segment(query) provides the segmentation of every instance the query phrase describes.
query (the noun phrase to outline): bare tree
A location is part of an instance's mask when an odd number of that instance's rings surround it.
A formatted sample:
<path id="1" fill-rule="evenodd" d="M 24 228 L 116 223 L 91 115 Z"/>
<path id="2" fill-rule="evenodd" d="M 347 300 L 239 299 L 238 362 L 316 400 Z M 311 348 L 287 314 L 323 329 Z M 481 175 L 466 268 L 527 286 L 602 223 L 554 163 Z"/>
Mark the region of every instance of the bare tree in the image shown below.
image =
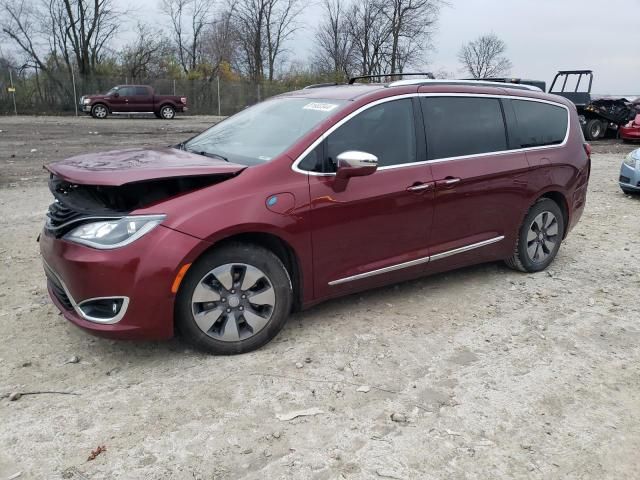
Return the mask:
<path id="1" fill-rule="evenodd" d="M 125 46 L 118 52 L 123 70 L 126 76 L 134 79 L 148 78 L 162 74 L 163 69 L 162 65 L 165 58 L 169 57 L 169 41 L 158 31 L 152 30 L 149 26 L 138 23 L 136 30 L 136 36 L 135 40 Z"/>
<path id="2" fill-rule="evenodd" d="M 202 50 L 203 60 L 207 62 L 211 67 L 211 75 L 212 77 L 218 74 L 223 64 L 230 66 L 236 65 L 238 58 L 238 39 L 236 30 L 232 20 L 232 9 L 221 12 L 213 23 L 207 28 L 202 41 Z"/>
<path id="3" fill-rule="evenodd" d="M 119 27 L 117 20 L 119 13 L 114 6 L 114 0 L 43 0 L 39 4 L 23 0 L 2 0 L 0 4 L 1 17 L 0 28 L 4 36 L 13 41 L 32 64 L 44 72 L 49 72 L 52 64 L 58 68 L 63 63 L 69 70 L 76 65 L 79 72 L 82 76 L 92 75 L 107 49 L 107 44 Z"/>
<path id="4" fill-rule="evenodd" d="M 402 72 L 406 65 L 417 60 L 431 44 L 430 38 L 437 20 L 440 8 L 443 2 L 439 0 L 390 0 L 385 3 L 384 11 L 390 23 L 390 50 L 388 62 L 391 73 Z"/>
<path id="5" fill-rule="evenodd" d="M 168 17 L 171 24 L 173 41 L 176 49 L 179 62 L 186 74 L 196 70 L 199 62 L 199 55 L 201 47 L 202 38 L 209 20 L 213 3 L 209 0 L 162 0 L 162 11 Z"/>
<path id="6" fill-rule="evenodd" d="M 255 82 L 261 82 L 264 77 L 264 40 L 266 0 L 232 0 L 231 8 L 233 19 L 238 35 L 241 58 L 241 62 L 248 77 Z"/>
<path id="7" fill-rule="evenodd" d="M 352 40 L 356 60 L 360 67 L 360 73 L 364 75 L 384 74 L 386 47 L 391 34 L 390 23 L 384 9 L 384 1 L 374 0 L 356 0 L 349 12 L 347 22 L 350 36 Z"/>
<path id="8" fill-rule="evenodd" d="M 296 29 L 296 20 L 301 12 L 299 0 L 232 0 L 232 15 L 237 29 L 239 42 L 244 65 L 250 79 L 256 82 L 261 82 L 265 77 L 270 81 L 274 79 L 278 57 L 284 52 L 284 45 Z"/>
<path id="9" fill-rule="evenodd" d="M 272 82 L 275 76 L 276 60 L 282 53 L 284 49 L 284 44 L 296 30 L 296 26 L 295 21 L 301 12 L 298 0 L 267 0 L 265 32 L 266 36 L 267 56 L 267 64 L 268 80 Z"/>
<path id="10" fill-rule="evenodd" d="M 466 72 L 475 79 L 489 78 L 508 75 L 512 67 L 512 63 L 504 54 L 506 50 L 506 44 L 493 33 L 481 36 L 475 40 L 464 45 L 459 52 L 458 58 L 463 67 Z"/>
<path id="11" fill-rule="evenodd" d="M 0 4 L 0 30 L 5 38 L 13 42 L 26 58 L 27 62 L 33 66 L 37 66 L 43 71 L 48 71 L 48 66 L 46 62 L 46 57 L 47 51 L 44 46 L 47 42 L 46 37 L 40 35 L 43 23 L 38 15 L 37 7 L 30 2 L 23 0 L 2 0 Z"/>
<path id="12" fill-rule="evenodd" d="M 316 47 L 314 62 L 319 70 L 324 73 L 331 73 L 337 80 L 341 77 L 348 77 L 353 69 L 353 42 L 349 32 L 344 10 L 340 0 L 324 0 L 323 6 L 325 17 L 315 33 Z"/>

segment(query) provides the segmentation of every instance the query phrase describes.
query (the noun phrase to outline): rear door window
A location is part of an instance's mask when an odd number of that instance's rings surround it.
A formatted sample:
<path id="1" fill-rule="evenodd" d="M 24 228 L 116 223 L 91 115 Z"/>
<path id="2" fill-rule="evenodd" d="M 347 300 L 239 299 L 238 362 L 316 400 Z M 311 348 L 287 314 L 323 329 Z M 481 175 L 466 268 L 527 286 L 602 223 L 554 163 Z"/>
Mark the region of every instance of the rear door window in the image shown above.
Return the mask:
<path id="1" fill-rule="evenodd" d="M 138 96 L 148 96 L 149 94 L 149 89 L 146 87 L 135 87 L 135 95 Z"/>
<path id="2" fill-rule="evenodd" d="M 507 135 L 500 100 L 495 98 L 457 97 L 421 97 L 426 132 L 428 155 L 430 160 L 489 153 L 507 150 Z"/>
<path id="3" fill-rule="evenodd" d="M 517 121 L 516 140 L 521 148 L 526 148 L 562 144 L 566 136 L 568 127 L 568 111 L 563 107 L 535 101 L 517 100 L 511 100 L 512 104 L 514 108 Z"/>

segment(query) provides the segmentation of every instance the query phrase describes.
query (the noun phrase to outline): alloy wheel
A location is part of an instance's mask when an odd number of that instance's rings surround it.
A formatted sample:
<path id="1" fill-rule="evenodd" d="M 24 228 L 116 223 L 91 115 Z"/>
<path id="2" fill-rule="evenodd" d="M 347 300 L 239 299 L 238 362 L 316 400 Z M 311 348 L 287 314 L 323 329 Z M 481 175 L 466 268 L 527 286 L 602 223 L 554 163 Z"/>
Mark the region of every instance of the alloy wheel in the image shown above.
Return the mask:
<path id="1" fill-rule="evenodd" d="M 198 283 L 191 297 L 192 312 L 195 322 L 204 333 L 217 340 L 228 342 L 244 340 L 255 335 L 268 324 L 273 314 L 276 300 L 272 282 L 264 272 L 251 265 L 240 263 L 232 263 L 219 266 L 207 273 Z"/>
<path id="2" fill-rule="evenodd" d="M 94 108 L 94 115 L 98 118 L 105 118 L 107 115 L 107 111 L 105 107 L 100 105 L 99 105 L 95 107 Z"/>
<path id="3" fill-rule="evenodd" d="M 558 241 L 558 221 L 555 215 L 549 211 L 545 211 L 536 216 L 529 227 L 527 235 L 527 253 L 531 261 L 537 263 L 544 262 L 552 253 Z"/>
<path id="4" fill-rule="evenodd" d="M 161 111 L 161 116 L 165 119 L 171 119 L 173 118 L 175 114 L 172 108 L 170 107 L 163 107 Z"/>

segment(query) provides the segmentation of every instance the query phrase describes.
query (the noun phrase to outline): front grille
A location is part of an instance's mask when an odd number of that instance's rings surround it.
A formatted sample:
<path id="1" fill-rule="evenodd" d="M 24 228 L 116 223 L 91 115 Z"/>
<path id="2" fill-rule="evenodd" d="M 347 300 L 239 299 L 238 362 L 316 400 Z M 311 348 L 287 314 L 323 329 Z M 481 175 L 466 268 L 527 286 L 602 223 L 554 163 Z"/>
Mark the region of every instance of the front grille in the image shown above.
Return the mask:
<path id="1" fill-rule="evenodd" d="M 53 272 L 48 265 L 44 264 L 44 268 L 47 279 L 47 283 L 49 288 L 56 298 L 62 305 L 66 310 L 73 310 L 73 305 L 71 301 L 67 295 L 64 288 L 60 282 L 57 277 Z"/>
<path id="2" fill-rule="evenodd" d="M 619 177 L 619 181 L 623 183 L 630 183 L 630 178 L 622 175 Z"/>
<path id="3" fill-rule="evenodd" d="M 49 206 L 49 209 L 47 215 L 49 219 L 49 224 L 52 229 L 56 229 L 63 225 L 84 216 L 82 214 L 69 208 L 57 200 Z"/>

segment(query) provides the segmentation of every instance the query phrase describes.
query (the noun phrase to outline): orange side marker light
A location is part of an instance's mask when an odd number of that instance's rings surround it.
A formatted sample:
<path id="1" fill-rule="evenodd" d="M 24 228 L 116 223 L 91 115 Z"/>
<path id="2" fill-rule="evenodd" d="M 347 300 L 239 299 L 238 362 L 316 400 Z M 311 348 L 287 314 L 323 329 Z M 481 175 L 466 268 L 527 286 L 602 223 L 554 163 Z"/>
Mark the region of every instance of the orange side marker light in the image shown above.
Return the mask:
<path id="1" fill-rule="evenodd" d="M 171 291 L 174 295 L 178 290 L 181 283 L 181 282 L 186 274 L 186 273 L 192 264 L 188 263 L 183 265 L 178 272 L 175 278 L 171 288 Z"/>

